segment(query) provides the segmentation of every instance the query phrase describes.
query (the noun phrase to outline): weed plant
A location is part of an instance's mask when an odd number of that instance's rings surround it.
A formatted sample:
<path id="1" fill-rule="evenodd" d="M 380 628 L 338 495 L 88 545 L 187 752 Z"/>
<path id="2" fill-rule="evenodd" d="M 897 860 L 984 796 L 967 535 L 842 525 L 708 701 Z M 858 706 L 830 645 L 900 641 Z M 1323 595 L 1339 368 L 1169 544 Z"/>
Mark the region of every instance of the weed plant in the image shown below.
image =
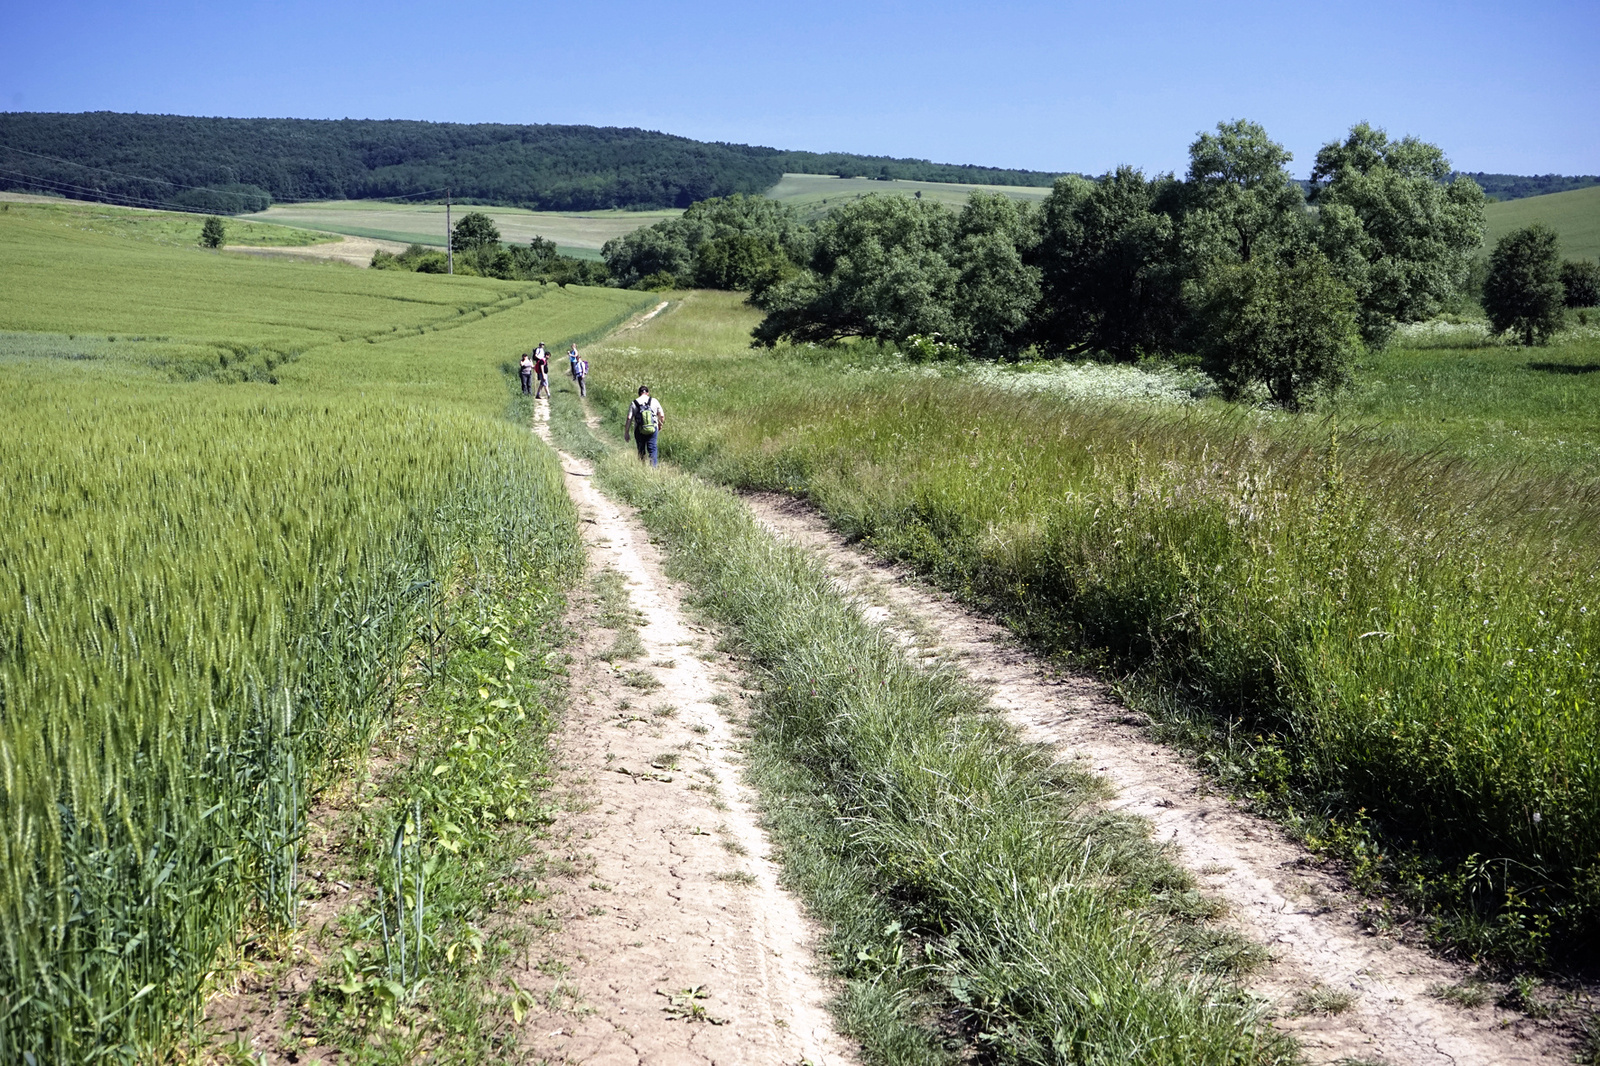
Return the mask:
<path id="1" fill-rule="evenodd" d="M 948 377 L 851 373 L 849 351 L 749 353 L 741 337 L 755 317 L 721 296 L 697 294 L 596 357 L 592 394 L 606 426 L 618 419 L 636 378 L 649 380 L 670 415 L 662 454 L 727 484 L 807 495 L 850 537 L 917 568 L 1046 649 L 1104 669 L 1184 728 L 1231 785 L 1298 823 L 1311 844 L 1349 859 L 1360 884 L 1396 887 L 1415 908 L 1442 918 L 1435 931 L 1465 952 L 1533 962 L 1589 959 L 1600 940 L 1600 712 L 1594 699 L 1600 653 L 1597 482 L 1443 444 L 1427 452 L 1424 416 L 1340 433 L 1338 423 L 1193 404 L 1131 404 L 1001 392 Z M 1487 370 L 1460 371 L 1427 410 L 1470 409 Z M 1549 376 L 1571 389 L 1592 388 L 1582 374 Z M 1446 358 L 1419 351 L 1383 359 Z M 1582 360 L 1581 342 L 1561 357 Z"/>
<path id="2" fill-rule="evenodd" d="M 1179 945 L 1195 902 L 1185 876 L 1161 858 L 1142 822 L 1097 810 L 1102 786 L 1022 744 L 981 698 L 952 675 L 923 671 L 843 600 L 817 561 L 798 548 L 777 545 L 730 493 L 617 456 L 602 463 L 604 483 L 640 507 L 645 522 L 669 547 L 669 568 L 695 585 L 698 604 L 735 632 L 743 652 L 762 673 L 764 695 L 752 725 L 751 768 L 792 879 L 832 930 L 827 948 L 848 982 L 841 1009 L 846 1028 L 867 1043 L 870 1062 L 955 1063 L 963 1043 L 998 1061 L 1024 1063 L 1260 1063 L 1293 1061 L 1292 1047 L 1261 1022 L 1256 1004 Z M 959 1030 L 938 1034 L 939 1014 Z"/>

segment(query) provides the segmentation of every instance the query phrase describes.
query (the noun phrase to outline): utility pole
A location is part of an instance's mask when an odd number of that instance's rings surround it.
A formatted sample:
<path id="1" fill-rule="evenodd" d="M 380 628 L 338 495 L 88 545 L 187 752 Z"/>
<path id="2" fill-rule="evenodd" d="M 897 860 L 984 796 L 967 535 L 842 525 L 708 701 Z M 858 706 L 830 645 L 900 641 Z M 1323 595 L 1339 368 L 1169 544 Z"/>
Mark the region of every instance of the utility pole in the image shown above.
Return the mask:
<path id="1" fill-rule="evenodd" d="M 446 207 L 446 232 L 447 254 L 447 271 L 449 275 L 453 275 L 453 244 L 450 221 L 450 190 L 447 188 Z"/>

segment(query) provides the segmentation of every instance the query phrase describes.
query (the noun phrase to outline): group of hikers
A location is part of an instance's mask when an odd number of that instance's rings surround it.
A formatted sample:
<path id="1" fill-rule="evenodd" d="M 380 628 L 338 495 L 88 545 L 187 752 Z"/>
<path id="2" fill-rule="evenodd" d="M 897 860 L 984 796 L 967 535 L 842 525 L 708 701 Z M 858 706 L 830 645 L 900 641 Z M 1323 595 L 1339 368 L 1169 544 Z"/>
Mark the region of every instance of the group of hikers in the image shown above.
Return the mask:
<path id="1" fill-rule="evenodd" d="M 519 367 L 523 395 L 543 396 L 548 398 L 550 394 L 549 377 L 550 358 L 544 343 L 540 342 L 532 352 L 523 354 Z M 578 385 L 580 396 L 586 396 L 586 381 L 589 371 L 589 363 L 580 356 L 575 344 L 568 351 L 569 372 Z M 532 386 L 536 378 L 537 390 Z"/>
<path id="2" fill-rule="evenodd" d="M 623 427 L 624 442 L 635 441 L 640 461 L 648 460 L 653 467 L 658 464 L 658 437 L 665 420 L 660 402 L 652 396 L 648 385 L 640 385 L 636 398 L 630 404 Z M 522 393 L 537 398 L 550 396 L 549 375 L 550 358 L 544 342 L 540 342 L 533 351 L 522 356 L 519 366 Z M 587 397 L 586 384 L 590 364 L 580 355 L 574 343 L 568 351 L 569 371 L 578 388 L 580 397 Z"/>

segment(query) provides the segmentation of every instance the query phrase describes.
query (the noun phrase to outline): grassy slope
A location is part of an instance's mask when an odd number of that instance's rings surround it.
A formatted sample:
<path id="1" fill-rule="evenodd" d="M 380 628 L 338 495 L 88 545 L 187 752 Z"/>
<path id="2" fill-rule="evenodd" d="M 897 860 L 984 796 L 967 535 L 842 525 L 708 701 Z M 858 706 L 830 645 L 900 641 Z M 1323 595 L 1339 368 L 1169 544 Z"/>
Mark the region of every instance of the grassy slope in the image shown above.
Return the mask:
<path id="1" fill-rule="evenodd" d="M 24 212 L 30 219 L 48 218 L 60 226 L 170 246 L 197 247 L 205 217 L 197 214 L 117 207 L 80 201 L 35 197 L 15 201 L 30 204 L 27 208 L 18 206 L 7 209 Z M 225 219 L 227 244 L 257 247 L 296 247 L 326 243 L 336 239 L 328 234 L 272 223 Z"/>
<path id="2" fill-rule="evenodd" d="M 912 196 L 921 191 L 923 198 L 954 207 L 964 206 L 973 190 L 997 192 L 1022 200 L 1041 201 L 1050 193 L 1050 188 L 982 185 L 964 185 L 903 180 L 882 181 L 868 178 L 841 178 L 831 175 L 785 174 L 780 182 L 766 192 L 765 196 L 789 203 L 805 214 L 820 214 L 844 201 L 873 193 Z"/>
<path id="3" fill-rule="evenodd" d="M 700 293 L 610 350 L 594 352 L 596 402 L 614 422 L 635 377 L 646 373 L 671 416 L 663 453 L 727 483 L 804 492 L 839 526 L 998 614 L 1039 644 L 1135 677 L 1145 699 L 1174 702 L 1238 787 L 1284 811 L 1331 814 L 1303 822 L 1310 837 L 1357 857 L 1364 877 L 1387 874 L 1419 903 L 1451 913 L 1450 936 L 1471 950 L 1538 958 L 1593 943 L 1600 930 L 1600 707 L 1596 706 L 1600 588 L 1594 549 L 1600 514 L 1592 479 L 1571 480 L 1582 453 L 1528 451 L 1508 433 L 1491 449 L 1468 420 L 1519 419 L 1554 438 L 1595 387 L 1589 375 L 1548 375 L 1573 409 L 1546 424 L 1515 390 L 1485 388 L 1503 373 L 1548 374 L 1517 368 L 1518 353 L 1393 353 L 1382 358 L 1433 383 L 1438 394 L 1421 404 L 1408 383 L 1368 393 L 1369 410 L 1391 442 L 1334 441 L 1328 421 L 1247 414 L 1208 404 L 1169 408 L 1002 392 L 951 376 L 927 378 L 853 365 L 848 355 L 800 351 L 750 352 L 744 335 L 756 316 L 733 297 Z M 1434 439 L 1441 411 L 1460 415 L 1462 431 Z M 1593 341 L 1563 357 L 1594 363 Z M 1484 359 L 1472 374 L 1439 362 Z"/>
<path id="4" fill-rule="evenodd" d="M 330 202 L 273 205 L 264 212 L 245 217 L 267 221 L 275 221 L 354 235 L 443 247 L 445 228 L 445 206 L 436 204 L 402 204 L 365 201 L 334 201 Z M 506 242 L 524 244 L 537 235 L 553 240 L 564 253 L 593 259 L 606 241 L 665 218 L 676 217 L 681 211 L 602 211 L 581 213 L 537 212 L 518 208 L 454 205 L 452 220 L 469 211 L 480 211 L 492 217 Z"/>
<path id="5" fill-rule="evenodd" d="M 1567 258 L 1600 258 L 1600 186 L 1590 188 L 1506 201 L 1488 205 L 1486 212 L 1487 229 L 1485 247 L 1491 249 L 1496 241 L 1510 231 L 1541 220 L 1560 234 L 1562 255 Z"/>
<path id="6" fill-rule="evenodd" d="M 247 259 L 130 237 L 124 227 L 70 225 L 73 208 L 12 205 L 0 223 L 0 492 L 8 501 L 6 567 L 0 570 L 0 626 L 26 659 L 0 659 L 8 706 L 63 710 L 1 721 L 7 765 L 0 913 L 7 934 L 0 995 L 21 986 L 44 998 L 0 1024 L 0 1058 L 31 1048 L 41 1061 L 80 1061 L 102 1043 L 156 1042 L 166 1023 L 192 1006 L 194 991 L 252 899 L 283 901 L 256 880 L 280 861 L 260 842 L 285 829 L 269 819 L 286 771 L 253 765 L 259 679 L 287 690 L 299 705 L 298 772 L 313 775 L 381 718 L 398 659 L 435 588 L 472 588 L 479 611 L 511 584 L 543 598 L 571 571 L 572 518 L 550 456 L 506 418 L 516 351 L 595 336 L 651 298 L 633 293 L 365 271 L 323 264 Z M 97 833 L 93 879 L 79 879 L 74 907 L 89 920 L 63 929 L 36 920 L 83 841 Z M 280 356 L 270 376 L 228 385 L 262 351 Z M 92 832 L 53 833 L 58 799 Z M 104 759 L 70 740 L 74 730 L 109 739 Z M 46 626 L 25 626 L 19 580 Z M 227 821 L 188 818 L 221 797 Z M 146 841 L 133 858 L 122 827 Z M 513 555 L 536 572 L 505 573 Z M 160 944 L 160 951 L 122 951 L 124 944 Z M 215 759 L 221 776 L 193 773 Z M 41 973 L 72 987 L 44 989 Z M 193 720 L 173 709 L 210 708 Z"/>

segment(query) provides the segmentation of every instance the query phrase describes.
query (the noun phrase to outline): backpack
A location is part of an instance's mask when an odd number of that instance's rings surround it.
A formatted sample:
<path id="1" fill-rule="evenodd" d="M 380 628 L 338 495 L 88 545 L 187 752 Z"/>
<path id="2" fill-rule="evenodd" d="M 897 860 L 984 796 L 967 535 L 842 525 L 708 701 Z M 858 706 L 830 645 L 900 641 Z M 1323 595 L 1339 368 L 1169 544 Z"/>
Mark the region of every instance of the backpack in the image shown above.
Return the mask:
<path id="1" fill-rule="evenodd" d="M 637 409 L 636 422 L 637 431 L 640 435 L 647 436 L 656 434 L 659 428 L 658 419 L 653 400 L 643 405 L 636 404 Z"/>
<path id="2" fill-rule="evenodd" d="M 575 374 L 579 377 L 585 377 L 588 373 L 589 369 L 589 365 L 586 360 L 578 359 L 575 365 Z"/>

